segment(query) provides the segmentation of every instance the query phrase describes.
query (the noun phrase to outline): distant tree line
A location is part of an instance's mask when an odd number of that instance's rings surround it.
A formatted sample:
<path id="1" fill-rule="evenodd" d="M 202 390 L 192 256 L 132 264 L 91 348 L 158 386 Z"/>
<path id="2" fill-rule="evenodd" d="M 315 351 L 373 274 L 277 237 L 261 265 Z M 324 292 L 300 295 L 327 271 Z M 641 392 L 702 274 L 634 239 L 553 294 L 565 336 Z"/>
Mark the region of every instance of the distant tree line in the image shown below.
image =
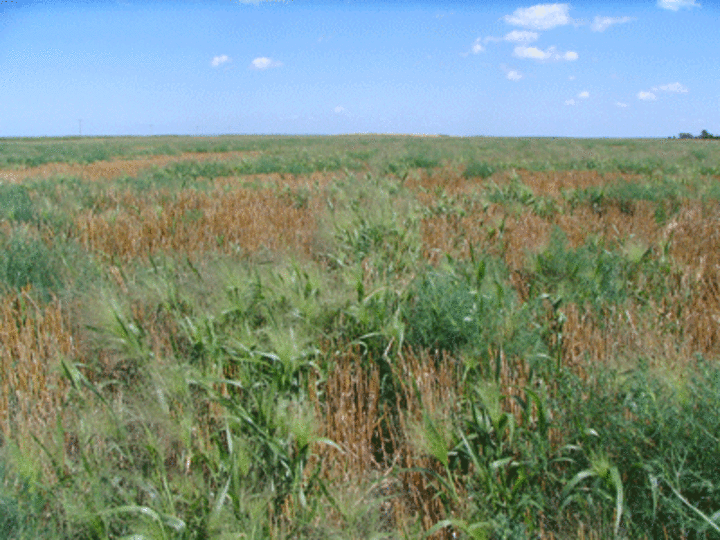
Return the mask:
<path id="1" fill-rule="evenodd" d="M 702 130 L 701 134 L 696 137 L 689 133 L 680 133 L 677 138 L 681 139 L 720 139 L 720 135 L 715 135 L 711 134 L 706 130 Z M 676 138 L 674 135 L 672 139 Z"/>

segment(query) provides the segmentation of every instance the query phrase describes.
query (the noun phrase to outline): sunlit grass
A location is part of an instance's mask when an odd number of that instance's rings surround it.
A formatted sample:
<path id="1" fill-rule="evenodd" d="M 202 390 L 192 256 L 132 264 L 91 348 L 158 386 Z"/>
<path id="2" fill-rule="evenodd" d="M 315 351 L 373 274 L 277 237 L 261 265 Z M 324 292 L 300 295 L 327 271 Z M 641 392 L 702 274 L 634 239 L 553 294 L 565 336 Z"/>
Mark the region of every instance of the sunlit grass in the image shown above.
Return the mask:
<path id="1" fill-rule="evenodd" d="M 720 526 L 720 485 L 715 458 L 718 448 L 720 309 L 718 181 L 719 147 L 710 142 L 628 140 L 468 139 L 357 135 L 338 137 L 251 137 L 1 141 L 0 164 L 22 168 L 54 161 L 84 162 L 161 153 L 248 151 L 256 154 L 219 160 L 186 160 L 114 178 L 46 177 L 0 186 L 0 287 L 0 528 L 7 538 L 420 538 L 556 539 L 585 538 L 713 538 Z"/>

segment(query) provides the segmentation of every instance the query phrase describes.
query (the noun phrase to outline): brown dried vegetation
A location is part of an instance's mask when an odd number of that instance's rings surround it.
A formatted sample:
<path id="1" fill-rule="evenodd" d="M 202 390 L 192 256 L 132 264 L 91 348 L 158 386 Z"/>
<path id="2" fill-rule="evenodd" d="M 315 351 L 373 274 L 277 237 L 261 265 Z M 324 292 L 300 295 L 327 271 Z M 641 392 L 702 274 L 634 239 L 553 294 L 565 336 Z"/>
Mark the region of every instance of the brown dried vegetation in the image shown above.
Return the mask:
<path id="1" fill-rule="evenodd" d="M 31 434 L 41 435 L 53 429 L 58 419 L 57 415 L 62 414 L 64 400 L 66 396 L 67 382 L 61 374 L 60 360 L 71 359 L 77 352 L 74 339 L 64 315 L 64 307 L 56 300 L 42 307 L 34 302 L 26 290 L 20 293 L 6 296 L 0 301 L 0 442 L 6 439 L 15 441 L 20 447 L 21 452 L 33 452 Z"/>
<path id="2" fill-rule="evenodd" d="M 143 171 L 155 167 L 160 168 L 172 163 L 184 161 L 210 161 L 237 160 L 258 155 L 258 152 L 232 152 L 218 153 L 196 152 L 186 152 L 179 155 L 159 155 L 145 158 L 98 161 L 88 164 L 50 163 L 34 167 L 0 170 L 0 179 L 14 183 L 20 182 L 32 178 L 48 178 L 54 176 L 74 176 L 90 181 L 109 180 L 124 176 L 136 176 Z"/>
<path id="3" fill-rule="evenodd" d="M 404 184 L 424 207 L 432 203 L 438 187 L 464 203 L 464 215 L 444 214 L 424 218 L 421 223 L 423 257 L 435 264 L 446 254 L 468 259 L 472 248 L 504 257 L 519 295 L 523 296 L 522 276 L 530 257 L 546 247 L 553 227 L 561 228 L 573 248 L 584 244 L 590 236 L 612 242 L 631 240 L 659 251 L 664 241 L 675 266 L 669 281 L 670 294 L 658 305 L 641 306 L 632 302 L 601 320 L 578 305 L 565 306 L 561 362 L 581 373 L 587 364 L 620 363 L 641 353 L 670 370 L 681 370 L 683 362 L 691 362 L 691 350 L 717 355 L 720 339 L 720 213 L 716 206 L 687 200 L 671 223 L 659 226 L 649 202 L 636 202 L 631 213 L 613 206 L 599 209 L 585 205 L 571 210 L 560 200 L 562 191 L 603 185 L 616 179 L 637 180 L 632 175 L 601 175 L 593 171 L 533 172 L 518 170 L 519 179 L 535 193 L 556 199 L 562 211 L 542 218 L 526 208 L 518 213 L 478 198 L 481 182 L 465 180 L 457 170 L 446 169 L 430 174 L 418 172 L 409 175 Z M 395 417 L 381 404 L 379 367 L 350 346 L 337 353 L 320 397 L 314 395 L 316 413 L 321 419 L 322 435 L 336 442 L 344 450 L 325 449 L 324 476 L 347 484 L 373 476 L 387 479 L 379 484 L 388 498 L 386 520 L 399 527 L 412 516 L 419 515 L 425 529 L 447 517 L 429 476 L 409 469 L 433 469 L 443 473 L 417 442 L 417 427 L 424 413 L 450 422 L 463 389 L 455 358 L 407 349 L 397 356 L 395 379 L 398 385 L 396 409 L 405 413 Z M 126 262 L 163 252 L 196 255 L 213 252 L 250 254 L 262 249 L 314 257 L 323 200 L 315 191 L 302 208 L 279 196 L 276 189 L 239 189 L 236 178 L 214 179 L 215 190 L 204 192 L 186 189 L 173 194 L 159 190 L 140 196 L 131 192 L 107 192 L 104 206 L 73 215 L 75 237 L 87 250 Z M 69 322 L 71 312 L 56 299 L 41 308 L 25 292 L 4 297 L 0 306 L 0 427 L 3 438 L 23 441 L 54 426 L 68 387 L 53 361 L 92 353 L 89 348 L 78 349 Z M 87 165 L 53 165 L 2 173 L 10 181 L 55 174 L 74 174 L 90 179 L 110 178 L 181 160 L 240 158 L 239 153 L 154 158 Z M 171 326 L 134 305 L 135 316 L 154 330 L 151 348 L 158 359 L 172 356 Z M 299 178 L 275 174 L 243 179 L 282 187 L 324 188 L 335 176 L 317 174 Z M 504 364 L 501 381 L 506 407 L 521 422 L 521 414 L 512 398 L 528 377 L 520 364 L 511 370 Z M 109 374 L 120 368 L 118 360 L 106 355 L 96 359 Z M 120 289 L 128 287 L 117 268 L 110 271 Z M 510 176 L 497 173 L 493 178 L 501 184 Z M 554 433 L 554 445 L 562 445 L 561 434 Z M 389 480 L 393 468 L 406 470 Z M 679 365 L 668 366 L 669 358 Z"/>
<path id="4" fill-rule="evenodd" d="M 80 243 L 89 250 L 97 251 L 126 260 L 155 254 L 162 251 L 191 254 L 209 251 L 234 252 L 253 252 L 263 247 L 275 251 L 292 250 L 307 254 L 311 244 L 314 225 L 313 207 L 297 208 L 283 201 L 271 190 L 236 189 L 232 191 L 217 190 L 208 194 L 186 189 L 171 197 L 167 193 L 157 192 L 141 197 L 128 192 L 111 196 L 116 202 L 116 209 L 110 203 L 105 211 L 84 210 L 75 217 L 75 226 Z"/>

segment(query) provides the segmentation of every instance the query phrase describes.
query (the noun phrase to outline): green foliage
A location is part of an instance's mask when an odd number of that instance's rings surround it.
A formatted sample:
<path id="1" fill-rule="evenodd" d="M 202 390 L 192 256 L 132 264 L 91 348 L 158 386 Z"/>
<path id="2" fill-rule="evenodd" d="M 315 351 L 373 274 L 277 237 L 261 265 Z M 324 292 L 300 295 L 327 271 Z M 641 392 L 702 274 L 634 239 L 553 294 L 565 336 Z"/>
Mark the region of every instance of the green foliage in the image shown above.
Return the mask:
<path id="1" fill-rule="evenodd" d="M 235 170 L 236 174 L 269 174 L 274 173 L 300 175 L 306 175 L 317 171 L 322 172 L 328 172 L 346 169 L 351 170 L 360 170 L 364 165 L 357 159 L 338 154 L 330 155 L 312 155 L 308 150 L 298 152 L 293 155 L 275 154 L 264 154 L 256 159 L 243 161 Z"/>
<path id="2" fill-rule="evenodd" d="M 532 258 L 532 269 L 529 277 L 530 295 L 536 297 L 546 294 L 554 298 L 558 298 L 567 303 L 575 303 L 581 306 L 589 304 L 598 309 L 620 303 L 628 297 L 628 263 L 621 254 L 608 251 L 601 241 L 591 241 L 576 249 L 568 248 L 567 238 L 559 228 L 555 228 L 551 235 L 550 241 L 546 249 Z"/>
<path id="3" fill-rule="evenodd" d="M 37 218 L 37 213 L 31 200 L 26 187 L 21 185 L 9 184 L 11 185 L 0 184 L 0 220 L 5 219 L 12 221 L 25 222 L 34 222 Z"/>
<path id="4" fill-rule="evenodd" d="M 630 174 L 636 174 L 651 175 L 656 171 L 663 170 L 664 161 L 660 158 L 647 158 L 642 161 L 635 161 L 615 159 L 611 162 L 610 169 L 620 172 Z"/>
<path id="5" fill-rule="evenodd" d="M 6 478 L 7 476 L 4 463 L 0 460 L 0 536 L 3 540 L 19 536 L 18 531 L 21 519 L 19 506 L 17 498 L 9 492 Z"/>
<path id="6" fill-rule="evenodd" d="M 616 206 L 624 213 L 632 215 L 635 210 L 636 201 L 647 201 L 655 203 L 655 216 L 658 223 L 663 224 L 679 211 L 682 200 L 690 195 L 688 187 L 682 183 L 666 177 L 661 179 L 650 183 L 621 182 L 599 187 L 588 188 L 576 191 L 567 196 L 569 202 L 572 207 L 582 204 L 590 204 L 595 211 L 600 212 L 605 208 L 611 206 Z"/>
<path id="7" fill-rule="evenodd" d="M 404 180 L 408 175 L 411 170 L 418 169 L 423 169 L 429 172 L 432 168 L 440 167 L 442 163 L 441 159 L 437 152 L 432 152 L 419 151 L 413 147 L 408 147 L 409 152 L 401 158 L 390 161 L 382 172 L 385 174 L 391 174 Z"/>
<path id="8" fill-rule="evenodd" d="M 60 418 L 48 433 L 36 434 L 37 452 L 20 452 L 11 435 L 0 442 L 0 538 L 118 538 L 229 538 L 366 538 L 397 535 L 382 498 L 339 482 L 331 486 L 322 474 L 321 449 L 336 444 L 320 436 L 327 377 L 346 346 L 358 351 L 358 369 L 378 368 L 379 431 L 395 434 L 407 402 L 395 363 L 408 347 L 426 354 L 450 352 L 461 384 L 450 414 L 423 409 L 416 435 L 430 466 L 423 471 L 447 514 L 425 534 L 447 528 L 471 538 L 531 539 L 546 531 L 572 538 L 581 522 L 597 537 L 715 538 L 719 526 L 720 373 L 712 362 L 698 361 L 697 370 L 662 378 L 641 367 L 618 375 L 604 366 L 588 366 L 582 379 L 564 364 L 564 306 L 574 303 L 602 314 L 624 309 L 625 301 L 653 308 L 681 283 L 670 254 L 671 238 L 652 246 L 633 236 L 610 245 L 597 238 L 572 249 L 558 228 L 543 251 L 528 257 L 528 266 L 511 277 L 501 258 L 485 254 L 430 266 L 423 260 L 422 217 L 465 217 L 495 201 L 506 212 L 529 209 L 545 219 L 586 204 L 602 214 L 610 204 L 632 215 L 640 200 L 654 204 L 657 223 L 666 223 L 689 198 L 720 201 L 720 184 L 704 176 L 717 175 L 718 155 L 708 142 L 691 144 L 637 140 L 567 140 L 468 138 L 410 139 L 398 136 L 266 137 L 0 140 L 0 165 L 30 165 L 55 160 L 86 162 L 121 155 L 252 150 L 262 155 L 238 161 L 185 161 L 106 184 L 59 177 L 0 187 L 0 216 L 9 235 L 1 241 L 0 279 L 7 292 L 31 285 L 41 302 L 56 293 L 71 306 L 86 365 L 71 357 L 57 359 L 67 387 Z M 77 211 L 116 204 L 107 189 L 205 189 L 215 177 L 273 173 L 298 175 L 344 170 L 370 170 L 363 177 L 347 174 L 324 187 L 277 188 L 277 195 L 300 209 L 323 196 L 328 210 L 318 218 L 316 262 L 300 264 L 273 253 L 267 259 L 208 256 L 198 266 L 177 256 L 118 267 L 123 279 L 109 277 L 80 245 L 67 240 Z M 486 178 L 501 169 L 558 170 L 564 168 L 647 175 L 653 180 L 612 183 L 567 194 L 563 200 L 537 196 L 516 177 L 504 186 L 491 185 L 475 195 L 450 195 L 440 186 L 423 214 L 403 181 L 412 170 L 468 161 L 465 178 Z M 403 442 L 377 437 L 377 460 Z M 510 392 L 504 383 L 508 373 L 519 374 L 523 382 Z M 331 507 L 343 531 L 327 520 Z"/>
<path id="9" fill-rule="evenodd" d="M 713 167 L 704 167 L 700 168 L 699 173 L 703 175 L 705 175 L 720 176 L 720 166 L 717 166 Z"/>
<path id="10" fill-rule="evenodd" d="M 475 161 L 473 160 L 468 163 L 463 173 L 463 178 L 480 178 L 485 179 L 495 174 L 496 168 L 490 164 L 484 161 Z"/>
<path id="11" fill-rule="evenodd" d="M 592 474 L 585 474 L 586 479 L 594 476 L 608 484 L 606 493 L 619 505 L 621 484 L 624 490 L 622 522 L 631 537 L 648 534 L 651 538 L 668 534 L 673 537 L 683 534 L 689 538 L 713 538 L 717 530 L 708 521 L 720 525 L 716 512 L 720 504 L 720 475 L 716 466 L 716 458 L 720 442 L 716 436 L 720 427 L 719 403 L 720 373 L 715 365 L 701 361 L 696 372 L 664 380 L 650 374 L 643 365 L 622 377 L 612 373 L 598 371 L 596 382 L 582 406 L 563 408 L 564 422 L 582 429 L 593 428 L 592 433 L 602 435 L 588 440 L 577 462 L 588 466 Z M 597 469 L 602 456 L 612 462 L 612 467 Z M 569 492 L 583 480 L 576 476 L 577 481 L 565 490 Z M 593 492 L 586 492 L 583 497 L 587 505 Z"/>
<path id="12" fill-rule="evenodd" d="M 327 200 L 328 214 L 326 227 L 332 231 L 332 251 L 323 254 L 341 268 L 353 263 L 361 263 L 366 257 L 370 258 L 377 271 L 384 276 L 391 276 L 403 271 L 418 258 L 419 250 L 419 224 L 414 215 L 414 207 L 400 184 L 390 179 L 374 177 L 368 174 L 363 180 L 353 176 L 335 182 L 329 186 Z"/>
<path id="13" fill-rule="evenodd" d="M 51 294 L 56 292 L 63 286 L 60 271 L 62 264 L 57 255 L 42 242 L 27 232 L 18 231 L 9 238 L 4 240 L 0 257 L 0 282 L 6 288 L 19 290 L 29 285 L 40 294 L 46 298 Z"/>
<path id="14" fill-rule="evenodd" d="M 197 189 L 204 189 L 208 187 L 208 181 L 219 177 L 235 175 L 236 168 L 231 163 L 220 161 L 183 161 L 170 164 L 162 168 L 155 168 L 149 172 L 143 173 L 136 177 L 126 176 L 115 182 L 119 185 L 125 185 L 137 191 L 145 191 L 159 189 L 169 189 L 174 190 L 190 188 Z"/>
<path id="15" fill-rule="evenodd" d="M 30 180 L 24 184 L 30 193 L 41 222 L 46 223 L 52 228 L 58 230 L 55 224 L 70 223 L 72 214 L 81 209 L 90 209 L 96 207 L 103 198 L 98 187 L 91 182 L 75 176 L 67 176 L 59 175 L 48 178 Z"/>
<path id="16" fill-rule="evenodd" d="M 470 356 L 476 355 L 484 361 L 483 369 L 486 374 L 497 373 L 496 359 L 488 356 L 490 350 L 501 351 L 510 358 L 523 356 L 530 364 L 547 352 L 538 328 L 533 329 L 530 322 L 529 306 L 520 306 L 515 292 L 509 284 L 502 263 L 488 257 L 469 265 L 458 263 L 440 270 L 429 269 L 420 273 L 408 291 L 407 301 L 403 309 L 405 325 L 409 330 L 407 334 L 407 343 L 415 346 L 456 352 L 463 350 Z"/>
<path id="17" fill-rule="evenodd" d="M 339 295 L 328 289 L 315 272 L 296 266 L 260 269 L 222 265 L 200 272 L 191 265 L 177 265 L 168 260 L 154 260 L 152 269 L 136 274 L 130 299 L 93 292 L 93 345 L 115 360 L 114 378 L 102 380 L 102 366 L 62 364 L 72 391 L 68 401 L 78 417 L 94 418 L 93 422 L 69 426 L 75 438 L 100 437 L 101 447 L 83 445 L 78 456 L 70 462 L 64 490 L 78 493 L 79 499 L 61 501 L 73 536 L 143 534 L 161 537 L 197 538 L 255 530 L 255 535 L 266 536 L 275 524 L 270 515 L 291 497 L 298 505 L 298 531 L 313 519 L 323 492 L 317 475 L 322 464 L 316 459 L 318 446 L 335 444 L 318 436 L 315 414 L 307 398 L 308 373 L 319 371 L 318 354 L 306 333 L 323 331 Z M 157 362 L 148 321 L 143 322 L 129 308 L 141 298 L 148 309 L 174 326 L 172 362 Z M 111 399 L 116 392 L 125 395 L 123 407 L 114 406 Z M 209 435 L 198 441 L 197 424 L 201 420 Z M 209 406 L 222 412 L 213 420 L 207 417 Z M 102 446 L 113 448 L 110 455 L 103 453 Z"/>
<path id="18" fill-rule="evenodd" d="M 447 192 L 439 186 L 434 193 L 434 197 L 430 205 L 422 209 L 425 216 L 437 216 L 439 215 L 463 217 L 468 213 L 466 209 L 476 203 L 476 197 L 468 196 L 463 194 L 455 196 L 448 196 Z"/>
<path id="19" fill-rule="evenodd" d="M 537 215 L 543 218 L 548 218 L 559 212 L 558 204 L 551 197 L 535 195 L 531 189 L 522 183 L 519 177 L 516 174 L 507 185 L 502 186 L 492 183 L 487 190 L 488 201 L 492 202 L 518 208 L 523 207 L 529 207 Z"/>

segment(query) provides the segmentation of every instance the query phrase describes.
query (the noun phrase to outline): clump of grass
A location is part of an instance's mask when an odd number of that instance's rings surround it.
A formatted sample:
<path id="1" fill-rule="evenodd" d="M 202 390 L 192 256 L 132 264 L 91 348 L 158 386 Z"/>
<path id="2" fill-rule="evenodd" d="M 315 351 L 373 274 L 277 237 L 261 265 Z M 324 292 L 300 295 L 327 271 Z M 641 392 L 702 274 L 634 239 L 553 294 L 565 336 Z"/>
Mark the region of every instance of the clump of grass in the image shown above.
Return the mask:
<path id="1" fill-rule="evenodd" d="M 720 417 L 717 412 L 718 369 L 705 361 L 673 383 L 650 373 L 641 359 L 636 369 L 622 377 L 615 373 L 595 371 L 593 388 L 582 406 L 563 408 L 563 422 L 574 423 L 581 429 L 592 428 L 595 435 L 587 438 L 579 461 L 588 466 L 591 452 L 604 453 L 619 471 L 615 483 L 621 478 L 624 493 L 622 523 L 629 537 L 685 536 L 689 538 L 710 538 L 717 534 L 720 525 L 716 511 L 720 503 L 719 480 L 713 457 L 718 445 L 715 434 L 720 427 Z M 591 491 L 574 499 L 586 513 L 602 499 L 593 499 Z"/>
<path id="2" fill-rule="evenodd" d="M 435 152 L 420 151 L 409 148 L 409 152 L 402 158 L 390 161 L 386 164 L 383 170 L 383 174 L 390 174 L 404 180 L 409 174 L 411 170 L 420 169 L 427 171 L 441 166 L 442 162 L 441 157 Z"/>
<path id="3" fill-rule="evenodd" d="M 46 246 L 44 242 L 28 231 L 18 230 L 9 238 L 4 240 L 2 252 L 0 252 L 0 279 L 5 288 L 18 291 L 28 286 L 32 287 L 37 293 L 46 298 L 59 291 L 63 284 L 61 276 L 62 262 L 54 252 Z"/>
<path id="4" fill-rule="evenodd" d="M 662 171 L 664 167 L 664 161 L 660 158 L 647 158 L 641 161 L 634 161 L 615 159 L 612 161 L 610 167 L 614 170 L 624 173 L 633 174 L 653 175 L 653 173 L 659 170 Z"/>
<path id="5" fill-rule="evenodd" d="M 27 222 L 34 222 L 37 218 L 37 212 L 29 195 L 27 188 L 21 185 L 9 184 L 11 185 L 0 184 L 0 220 L 5 219 L 10 221 Z"/>
<path id="6" fill-rule="evenodd" d="M 36 538 L 49 538 L 58 531 L 51 531 L 46 519 L 43 515 L 49 502 L 47 494 L 37 489 L 37 485 L 26 479 L 18 479 L 8 467 L 5 458 L 7 447 L 0 446 L 0 510 L 0 533 L 3 538 L 31 539 Z"/>
<path id="7" fill-rule="evenodd" d="M 467 179 L 474 178 L 480 178 L 485 179 L 490 177 L 496 172 L 496 168 L 490 164 L 484 161 L 476 161 L 474 160 L 469 162 L 466 166 L 462 176 Z"/>
<path id="8" fill-rule="evenodd" d="M 146 192 L 155 189 L 166 189 L 174 191 L 187 188 L 198 189 L 208 189 L 210 180 L 220 177 L 236 175 L 236 167 L 230 163 L 217 161 L 183 161 L 150 171 L 137 177 L 126 176 L 117 181 L 117 185 L 125 185 L 136 191 Z"/>
<path id="9" fill-rule="evenodd" d="M 560 211 L 558 205 L 552 197 L 535 195 L 532 189 L 524 184 L 517 175 L 514 175 L 508 184 L 501 186 L 493 183 L 487 190 L 488 201 L 508 206 L 517 210 L 522 207 L 528 207 L 538 216 L 544 218 L 549 218 Z"/>
<path id="10" fill-rule="evenodd" d="M 420 273 L 410 287 L 403 311 L 407 329 L 407 343 L 419 347 L 443 350 L 453 353 L 463 351 L 482 360 L 480 366 L 486 375 L 496 372 L 497 367 L 491 351 L 501 351 L 506 357 L 514 359 L 522 356 L 532 366 L 538 358 L 547 355 L 547 347 L 538 328 L 534 329 L 530 323 L 530 311 L 519 307 L 516 293 L 507 280 L 506 270 L 500 261 L 489 257 L 470 264 L 457 264 L 438 270 L 429 269 Z"/>
<path id="11" fill-rule="evenodd" d="M 720 176 L 720 166 L 715 166 L 713 167 L 701 167 L 699 171 L 701 175 L 716 176 Z"/>
<path id="12" fill-rule="evenodd" d="M 383 178 L 376 178 L 369 174 L 362 180 L 352 176 L 339 180 L 328 186 L 327 215 L 324 219 L 333 237 L 324 239 L 331 251 L 326 252 L 323 256 L 328 257 L 341 266 L 362 262 L 367 256 L 375 263 L 376 271 L 385 276 L 405 269 L 419 252 L 418 221 L 413 218 L 414 207 L 406 192 L 399 183 Z"/>
<path id="13" fill-rule="evenodd" d="M 594 187 L 575 191 L 568 195 L 567 199 L 571 207 L 575 208 L 579 204 L 589 204 L 595 211 L 600 213 L 607 207 L 616 206 L 625 214 L 632 215 L 635 211 L 636 203 L 640 201 L 648 201 L 655 204 L 655 219 L 660 224 L 666 223 L 679 211 L 682 201 L 690 195 L 688 187 L 681 183 L 665 177 L 661 180 L 651 183 L 621 182 L 599 187 Z"/>
<path id="14" fill-rule="evenodd" d="M 589 303 L 597 309 L 621 303 L 628 297 L 628 271 L 627 260 L 620 254 L 608 250 L 601 240 L 591 241 L 576 249 L 569 249 L 566 236 L 558 227 L 552 230 L 549 244 L 546 249 L 531 258 L 531 273 L 528 280 L 531 297 L 539 297 L 544 294 L 549 295 L 554 298 L 562 298 L 563 302 L 575 303 L 582 307 Z"/>

